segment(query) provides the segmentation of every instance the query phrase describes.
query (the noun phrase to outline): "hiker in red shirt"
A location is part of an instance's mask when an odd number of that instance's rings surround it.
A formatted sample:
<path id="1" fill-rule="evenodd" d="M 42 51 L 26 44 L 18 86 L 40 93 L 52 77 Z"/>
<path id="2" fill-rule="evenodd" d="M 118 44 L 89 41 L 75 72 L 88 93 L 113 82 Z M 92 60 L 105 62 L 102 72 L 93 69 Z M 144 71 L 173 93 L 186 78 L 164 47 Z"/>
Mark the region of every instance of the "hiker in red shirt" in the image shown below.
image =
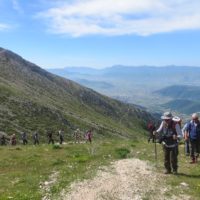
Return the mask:
<path id="1" fill-rule="evenodd" d="M 86 136 L 86 143 L 88 140 L 91 144 L 92 142 L 92 130 L 91 129 L 87 131 Z"/>
<path id="2" fill-rule="evenodd" d="M 148 144 L 149 143 L 151 139 L 154 144 L 155 141 L 155 135 L 153 135 L 153 133 L 156 129 L 156 128 L 153 122 L 150 122 L 147 127 L 149 132 Z"/>

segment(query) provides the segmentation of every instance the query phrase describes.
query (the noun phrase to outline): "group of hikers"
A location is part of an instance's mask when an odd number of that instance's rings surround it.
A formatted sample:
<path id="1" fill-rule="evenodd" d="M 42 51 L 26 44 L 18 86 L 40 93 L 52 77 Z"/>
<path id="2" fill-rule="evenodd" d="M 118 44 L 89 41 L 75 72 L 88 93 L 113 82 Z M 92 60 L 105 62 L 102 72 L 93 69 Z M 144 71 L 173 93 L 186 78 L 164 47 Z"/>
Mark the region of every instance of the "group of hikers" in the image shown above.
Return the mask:
<path id="1" fill-rule="evenodd" d="M 156 144 L 157 140 L 161 145 L 162 143 L 164 154 L 164 158 L 165 174 L 171 174 L 169 173 L 177 174 L 178 166 L 178 155 L 179 151 L 178 146 L 179 142 L 183 137 L 185 144 L 185 154 L 186 156 L 190 156 L 191 160 L 190 163 L 193 164 L 197 163 L 200 151 L 200 124 L 199 117 L 197 113 L 193 113 L 190 121 L 186 122 L 182 129 L 181 128 L 181 120 L 178 116 L 173 116 L 171 112 L 165 112 L 161 117 L 162 121 L 158 129 L 156 129 L 155 123 L 151 122 L 148 125 L 148 129 L 150 133 L 150 137 L 148 138 L 148 142 L 152 141 Z"/>
<path id="2" fill-rule="evenodd" d="M 90 129 L 83 134 L 83 132 L 79 131 L 81 130 L 77 128 L 73 133 L 74 143 L 80 143 L 81 141 L 81 140 L 85 139 L 86 142 L 92 143 L 92 138 L 93 134 L 92 133 L 92 129 Z M 9 137 L 4 134 L 3 133 L 0 137 L 0 145 L 5 145 L 9 144 L 13 146 L 15 146 L 17 143 L 17 139 L 16 134 L 13 134 Z M 48 139 L 47 143 L 49 144 L 53 144 L 55 143 L 55 139 L 53 131 L 47 131 L 47 139 Z M 33 144 L 35 145 L 39 145 L 40 143 L 39 137 L 39 133 L 40 132 L 36 131 L 32 134 Z M 20 135 L 19 141 L 20 140 L 21 140 L 23 145 L 29 144 L 28 143 L 28 136 L 26 132 L 22 132 Z M 56 135 L 58 136 L 59 144 L 63 144 L 64 140 L 64 130 L 62 129 L 58 131 Z"/>

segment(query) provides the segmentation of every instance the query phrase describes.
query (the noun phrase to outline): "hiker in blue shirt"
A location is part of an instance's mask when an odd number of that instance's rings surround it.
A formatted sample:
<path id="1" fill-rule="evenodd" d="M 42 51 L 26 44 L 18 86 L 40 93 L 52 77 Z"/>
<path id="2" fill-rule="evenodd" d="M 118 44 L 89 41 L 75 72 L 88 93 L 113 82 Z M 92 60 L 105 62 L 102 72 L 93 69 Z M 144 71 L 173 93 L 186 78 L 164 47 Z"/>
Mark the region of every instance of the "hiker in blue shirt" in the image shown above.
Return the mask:
<path id="1" fill-rule="evenodd" d="M 191 148 L 190 150 L 191 162 L 190 162 L 191 164 L 196 163 L 197 163 L 197 161 L 200 151 L 200 122 L 198 118 L 199 118 L 197 113 L 193 113 L 195 114 L 192 114 L 192 119 L 188 124 L 187 128 L 186 129 L 189 136 L 190 144 Z"/>

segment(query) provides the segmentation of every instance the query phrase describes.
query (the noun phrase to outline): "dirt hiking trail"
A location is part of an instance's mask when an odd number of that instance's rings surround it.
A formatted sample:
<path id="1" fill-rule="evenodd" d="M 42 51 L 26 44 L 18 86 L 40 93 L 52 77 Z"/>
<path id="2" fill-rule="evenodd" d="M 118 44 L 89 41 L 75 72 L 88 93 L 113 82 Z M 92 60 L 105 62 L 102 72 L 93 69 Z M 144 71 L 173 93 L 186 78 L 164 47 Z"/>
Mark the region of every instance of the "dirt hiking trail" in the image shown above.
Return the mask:
<path id="1" fill-rule="evenodd" d="M 98 171 L 97 175 L 93 179 L 76 182 L 72 183 L 70 187 L 66 190 L 63 190 L 61 193 L 60 199 L 65 200 L 156 200 L 154 199 L 163 200 L 167 199 L 174 200 L 191 200 L 193 199 L 183 193 L 187 188 L 181 188 L 181 186 L 176 188 L 178 196 L 170 195 L 171 187 L 166 185 L 165 179 L 167 175 L 157 173 L 154 167 L 147 162 L 136 159 L 125 159 L 123 160 L 115 161 L 109 167 L 105 167 Z"/>

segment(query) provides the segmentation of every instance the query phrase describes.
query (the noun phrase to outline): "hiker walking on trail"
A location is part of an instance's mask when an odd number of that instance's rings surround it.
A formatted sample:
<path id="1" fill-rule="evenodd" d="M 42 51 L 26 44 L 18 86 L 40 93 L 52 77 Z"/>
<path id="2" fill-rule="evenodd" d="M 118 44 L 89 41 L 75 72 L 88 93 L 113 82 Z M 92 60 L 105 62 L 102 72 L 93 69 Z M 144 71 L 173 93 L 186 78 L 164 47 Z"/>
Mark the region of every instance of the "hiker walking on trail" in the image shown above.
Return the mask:
<path id="1" fill-rule="evenodd" d="M 81 137 L 81 133 L 79 128 L 77 128 L 74 132 L 74 143 L 78 143 L 76 142 L 80 143 Z"/>
<path id="2" fill-rule="evenodd" d="M 188 123 L 188 122 L 183 126 L 182 130 L 182 134 L 185 142 L 185 146 L 184 151 L 185 151 L 185 155 L 188 156 L 190 155 L 190 148 L 189 135 L 186 129 L 187 129 Z"/>
<path id="3" fill-rule="evenodd" d="M 62 144 L 64 140 L 64 133 L 62 129 L 58 131 L 59 141 L 60 144 Z"/>
<path id="4" fill-rule="evenodd" d="M 33 135 L 33 141 L 34 145 L 38 144 L 39 146 L 39 135 L 37 131 L 35 131 Z"/>
<path id="5" fill-rule="evenodd" d="M 14 133 L 11 137 L 11 142 L 10 140 L 11 144 L 11 145 L 15 146 L 17 142 L 16 137 L 16 135 Z"/>
<path id="6" fill-rule="evenodd" d="M 2 135 L 1 138 L 0 144 L 3 146 L 4 145 L 6 145 L 6 139 L 5 135 Z"/>
<path id="7" fill-rule="evenodd" d="M 52 131 L 48 131 L 47 134 L 48 140 L 48 144 L 52 143 L 53 144 L 54 144 L 53 135 Z"/>
<path id="8" fill-rule="evenodd" d="M 149 143 L 151 139 L 154 144 L 155 140 L 156 139 L 154 134 L 153 133 L 156 129 L 156 128 L 153 122 L 150 122 L 147 127 L 149 132 L 148 144 Z"/>
<path id="9" fill-rule="evenodd" d="M 197 113 L 193 113 L 195 114 L 192 114 L 192 119 L 188 124 L 186 130 L 188 134 L 190 142 L 190 148 L 191 146 L 190 152 L 191 160 L 191 164 L 196 163 L 197 163 L 197 160 L 199 156 L 200 150 L 200 123 L 199 118 Z"/>
<path id="10" fill-rule="evenodd" d="M 23 144 L 24 145 L 26 145 L 28 142 L 26 132 L 22 132 L 21 136 Z"/>
<path id="11" fill-rule="evenodd" d="M 160 143 L 162 143 L 163 144 L 164 158 L 165 174 L 169 174 L 171 173 L 171 169 L 173 169 L 173 174 L 177 174 L 178 164 L 178 139 L 182 138 L 182 135 L 180 125 L 175 121 L 173 121 L 173 117 L 171 113 L 172 112 L 165 112 L 161 118 L 163 120 L 159 127 L 154 134 L 159 133 L 161 133 L 160 139 Z"/>
<path id="12" fill-rule="evenodd" d="M 85 137 L 86 135 L 86 143 L 89 141 L 91 145 L 92 141 L 92 135 L 93 137 L 92 132 L 92 130 L 91 129 L 87 131 Z"/>

